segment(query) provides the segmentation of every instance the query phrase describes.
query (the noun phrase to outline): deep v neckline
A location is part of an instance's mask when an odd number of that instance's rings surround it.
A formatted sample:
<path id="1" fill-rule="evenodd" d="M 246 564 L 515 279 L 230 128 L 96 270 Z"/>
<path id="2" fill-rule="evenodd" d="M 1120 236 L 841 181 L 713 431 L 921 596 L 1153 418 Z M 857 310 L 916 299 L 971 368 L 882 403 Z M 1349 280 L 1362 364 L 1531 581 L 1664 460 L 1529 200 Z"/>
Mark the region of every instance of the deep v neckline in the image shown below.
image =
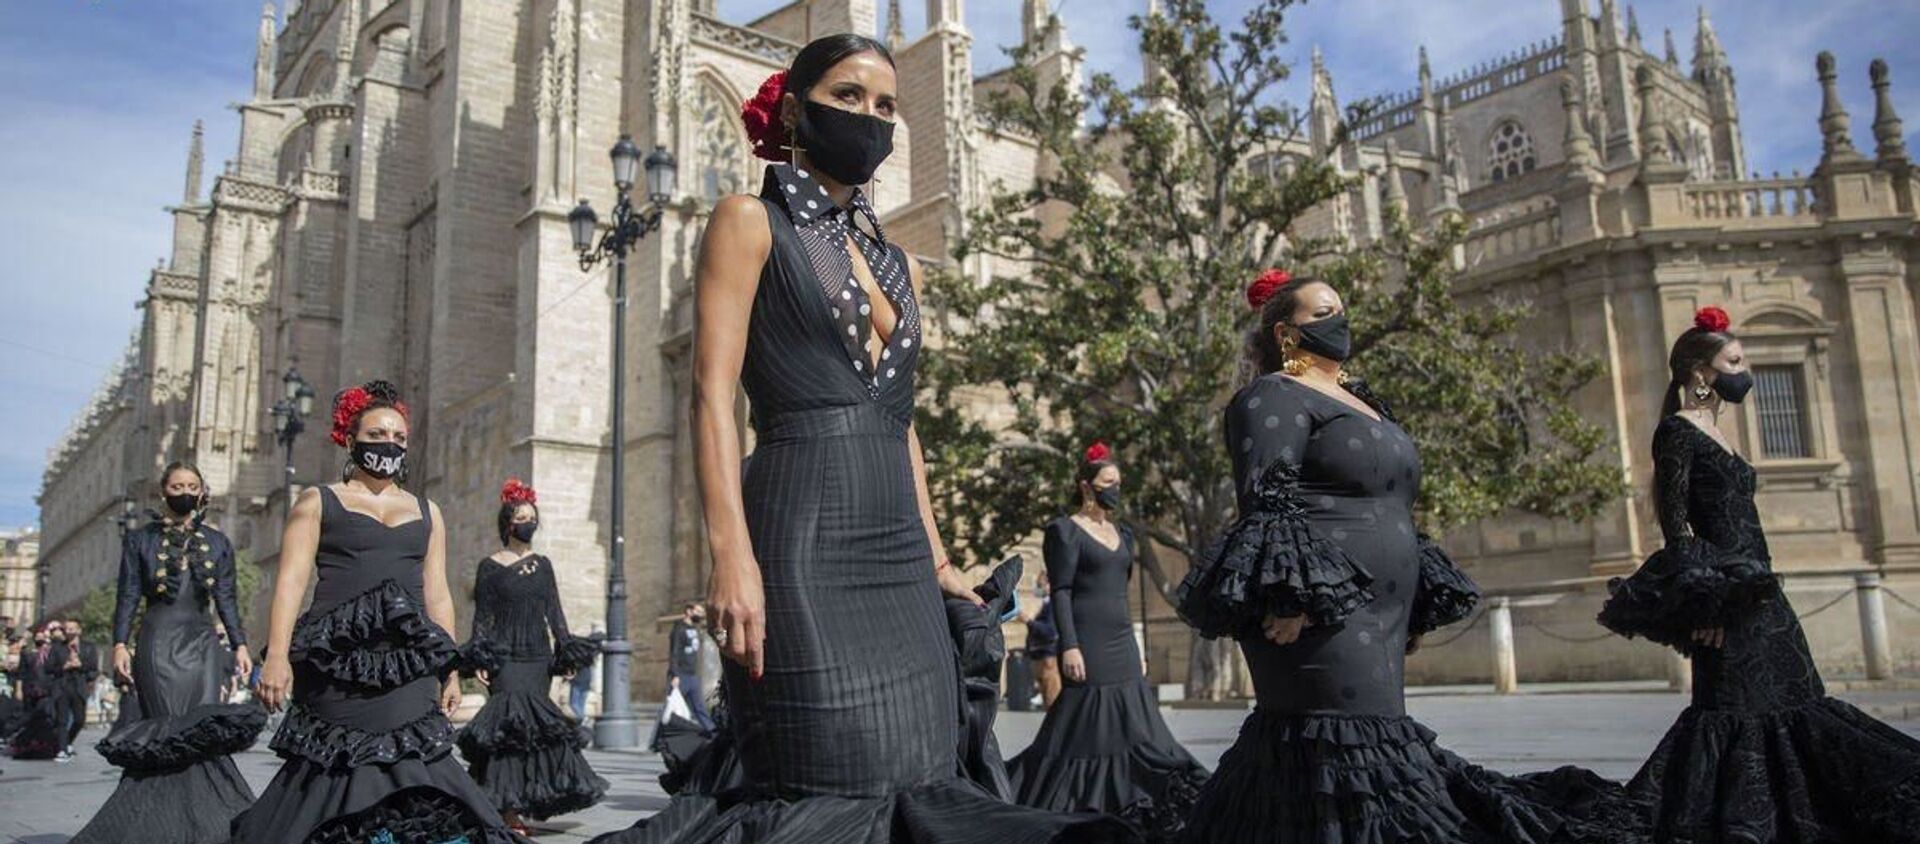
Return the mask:
<path id="1" fill-rule="evenodd" d="M 387 530 L 395 530 L 426 521 L 426 512 L 423 505 L 416 504 L 423 507 L 416 517 L 394 524 L 389 524 L 375 515 L 348 507 L 335 490 L 330 486 L 322 486 L 333 498 L 335 504 L 342 512 L 365 519 Z"/>
<path id="2" fill-rule="evenodd" d="M 1734 451 L 1705 429 L 1702 425 L 1679 413 L 1674 413 L 1673 416 L 1715 447 L 1720 453 L 1736 460 L 1745 465 L 1751 466 L 1751 464 L 1745 457 Z"/>
<path id="3" fill-rule="evenodd" d="M 1285 382 L 1292 383 L 1339 405 L 1345 410 L 1377 424 L 1388 423 L 1387 419 L 1371 409 L 1365 410 L 1309 383 L 1284 373 L 1277 374 Z M 1366 402 L 1342 386 L 1341 391 L 1359 401 L 1363 406 Z"/>
<path id="4" fill-rule="evenodd" d="M 1110 546 L 1101 540 L 1099 536 L 1094 534 L 1073 515 L 1068 515 L 1068 520 L 1079 531 L 1099 547 L 1111 553 L 1120 552 L 1125 543 L 1125 538 L 1121 533 L 1119 523 L 1112 523 L 1115 533 L 1115 543 Z"/>
<path id="5" fill-rule="evenodd" d="M 877 359 L 867 360 L 864 349 L 852 350 L 837 336 L 838 326 L 832 311 L 837 305 L 832 299 L 810 259 L 801 262 L 805 272 L 810 279 L 816 313 L 838 345 L 842 348 L 855 376 L 875 394 L 881 385 L 880 375 L 895 357 L 911 347 L 914 331 L 908 328 L 907 304 L 903 299 L 912 295 L 910 284 L 902 287 L 899 298 L 895 297 L 880 280 L 880 272 L 865 260 L 864 252 L 850 241 L 856 234 L 849 223 L 849 229 L 840 246 L 846 250 L 850 268 L 855 252 L 860 252 L 862 262 L 880 290 L 881 297 L 895 313 L 895 324 L 881 345 Z M 859 284 L 858 276 L 850 270 L 850 287 L 861 287 L 861 295 L 865 296 L 864 286 Z M 880 332 L 871 315 L 865 315 L 869 330 L 878 336 Z M 851 214 L 855 211 L 849 206 L 840 212 Z M 800 226 L 793 225 L 796 237 L 800 235 Z M 883 241 L 882 249 L 892 248 Z"/>
<path id="6" fill-rule="evenodd" d="M 536 552 L 531 551 L 510 562 L 503 562 L 490 555 L 485 559 L 505 572 L 522 576 L 530 576 L 538 570 L 540 555 Z"/>

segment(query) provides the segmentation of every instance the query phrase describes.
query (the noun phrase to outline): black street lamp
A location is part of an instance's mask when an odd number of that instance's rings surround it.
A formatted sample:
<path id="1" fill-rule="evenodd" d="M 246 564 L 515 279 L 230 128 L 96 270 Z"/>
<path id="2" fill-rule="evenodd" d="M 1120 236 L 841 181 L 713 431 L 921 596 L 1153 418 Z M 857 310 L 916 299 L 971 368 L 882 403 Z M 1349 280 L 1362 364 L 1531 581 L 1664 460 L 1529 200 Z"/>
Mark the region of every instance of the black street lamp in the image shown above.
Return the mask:
<path id="1" fill-rule="evenodd" d="M 568 225 L 583 272 L 609 257 L 613 259 L 615 282 L 612 312 L 611 421 L 611 508 L 607 586 L 607 632 L 603 647 L 604 660 L 602 713 L 594 725 L 595 746 L 605 749 L 638 747 L 637 719 L 632 711 L 629 676 L 632 647 L 628 637 L 624 567 L 624 327 L 627 302 L 626 259 L 629 251 L 648 234 L 659 229 L 664 208 L 674 195 L 678 170 L 673 156 L 659 145 L 644 158 L 648 206 L 643 212 L 635 210 L 630 199 L 641 158 L 640 148 L 624 133 L 610 151 L 617 198 L 611 226 L 594 242 L 599 220 L 585 198 L 568 214 Z"/>
<path id="2" fill-rule="evenodd" d="M 294 444 L 305 429 L 305 419 L 311 416 L 314 408 L 315 390 L 298 372 L 296 358 L 282 377 L 283 395 L 271 408 L 277 440 L 283 450 L 284 482 L 288 512 L 292 509 L 295 490 Z"/>

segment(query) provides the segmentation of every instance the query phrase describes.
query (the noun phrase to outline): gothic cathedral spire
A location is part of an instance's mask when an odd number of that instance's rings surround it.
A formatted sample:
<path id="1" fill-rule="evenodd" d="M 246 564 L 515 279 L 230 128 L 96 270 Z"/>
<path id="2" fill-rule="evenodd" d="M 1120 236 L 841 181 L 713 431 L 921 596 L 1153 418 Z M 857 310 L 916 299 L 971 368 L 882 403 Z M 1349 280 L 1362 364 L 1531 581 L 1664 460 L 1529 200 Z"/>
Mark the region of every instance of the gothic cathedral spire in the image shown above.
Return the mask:
<path id="1" fill-rule="evenodd" d="M 266 2 L 263 6 L 258 28 L 254 70 L 253 99 L 258 100 L 270 99 L 273 94 L 276 58 L 275 39 L 276 17 L 273 2 Z"/>

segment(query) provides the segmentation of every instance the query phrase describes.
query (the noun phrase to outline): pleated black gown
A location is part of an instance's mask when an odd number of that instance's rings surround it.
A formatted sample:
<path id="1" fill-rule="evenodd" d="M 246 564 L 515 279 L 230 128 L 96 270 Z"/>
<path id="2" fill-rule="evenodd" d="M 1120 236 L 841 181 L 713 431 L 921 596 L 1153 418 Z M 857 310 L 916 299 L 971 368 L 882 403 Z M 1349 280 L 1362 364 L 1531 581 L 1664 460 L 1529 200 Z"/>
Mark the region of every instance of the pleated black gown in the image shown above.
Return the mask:
<path id="1" fill-rule="evenodd" d="M 267 714 L 256 704 L 224 704 L 221 692 L 232 671 L 231 654 L 217 637 L 207 610 L 210 598 L 234 646 L 247 642 L 236 607 L 234 555 L 225 535 L 206 525 L 156 521 L 126 536 L 119 575 L 114 628 L 115 642 L 129 642 L 134 611 L 144 599 L 145 609 L 133 647 L 133 693 L 122 697 L 120 718 L 96 749 L 124 772 L 116 790 L 71 844 L 203 844 L 224 839 L 233 818 L 246 809 L 255 797 L 229 756 L 250 747 L 265 724 Z"/>
<path id="2" fill-rule="evenodd" d="M 1118 547 L 1106 547 L 1067 515 L 1050 522 L 1044 531 L 1043 549 L 1063 653 L 1078 647 L 1087 669 L 1085 682 L 1066 681 L 1031 745 L 1007 764 L 1019 804 L 1055 810 L 1087 809 L 1126 814 L 1139 820 L 1157 840 L 1177 836 L 1208 773 L 1174 738 L 1161 717 L 1153 690 L 1145 679 L 1127 604 L 1127 589 L 1135 560 L 1132 534 L 1122 527 Z"/>
<path id="3" fill-rule="evenodd" d="M 956 657 L 917 500 L 907 440 L 922 329 L 903 251 L 887 243 L 863 197 L 841 210 L 804 170 L 771 166 L 762 193 L 773 242 L 755 294 L 741 379 L 751 403 L 757 446 L 743 469 L 745 515 L 764 585 L 767 625 L 764 678 L 751 682 L 740 665 L 726 664 L 724 686 L 732 736 L 746 784 L 721 795 L 681 793 L 661 813 L 601 842 L 876 844 L 1014 844 L 1063 840 L 1125 840 L 1130 831 L 1113 819 L 1042 812 L 999 802 L 961 775 L 958 751 L 963 714 Z M 874 366 L 860 344 L 869 304 L 850 272 L 846 244 L 850 231 L 900 320 Z M 846 219 L 857 211 L 869 232 Z"/>
<path id="4" fill-rule="evenodd" d="M 1920 843 L 1920 742 L 1826 694 L 1800 625 L 1770 568 L 1770 556 L 1753 498 L 1756 478 L 1753 468 L 1687 419 L 1669 415 L 1657 426 L 1653 446 L 1662 530 L 1667 544 L 1631 577 L 1617 581 L 1599 620 L 1617 632 L 1666 644 L 1692 657 L 1693 699 L 1628 786 L 1637 795 L 1656 803 L 1656 840 L 1690 844 L 1823 844 L 1845 842 Z M 1724 628 L 1724 647 L 1700 648 L 1690 640 L 1695 628 Z"/>
<path id="5" fill-rule="evenodd" d="M 436 702 L 443 677 L 453 668 L 458 650 L 447 632 L 426 616 L 422 567 L 431 533 L 431 511 L 424 496 L 417 499 L 422 518 L 395 526 L 344 507 L 330 487 L 321 486 L 323 513 L 316 562 L 318 578 L 311 606 L 296 625 L 289 652 L 295 678 L 290 706 L 270 745 L 286 761 L 252 807 L 233 822 L 232 844 L 440 844 L 465 838 L 465 844 L 506 844 L 515 840 L 488 799 L 453 756 L 454 731 Z"/>
<path id="6" fill-rule="evenodd" d="M 1408 638 L 1463 619 L 1478 601 L 1477 587 L 1438 548 L 1415 530 L 1412 513 L 1421 474 L 1414 442 L 1389 416 L 1377 419 L 1280 373 L 1256 379 L 1234 397 L 1226 413 L 1226 436 L 1239 492 L 1240 518 L 1181 583 L 1179 604 L 1183 617 L 1205 636 L 1236 636 L 1254 679 L 1258 704 L 1200 796 L 1183 839 L 1194 844 L 1483 844 L 1645 840 L 1642 811 L 1620 788 L 1576 767 L 1514 779 L 1479 768 L 1436 745 L 1435 734 L 1405 714 L 1404 663 Z M 1306 615 L 1311 623 L 1294 643 L 1277 646 L 1262 634 L 1259 623 L 1267 615 Z"/>
<path id="7" fill-rule="evenodd" d="M 585 729 L 560 710 L 550 697 L 552 677 L 584 669 L 599 654 L 596 642 L 569 634 L 550 560 L 536 553 L 508 565 L 482 558 L 475 579 L 473 639 L 468 649 L 493 651 L 487 703 L 461 731 L 457 742 L 475 781 L 491 796 L 495 808 L 541 819 L 590 807 L 604 794 L 608 783 L 594 772 L 581 753 L 590 740 Z"/>

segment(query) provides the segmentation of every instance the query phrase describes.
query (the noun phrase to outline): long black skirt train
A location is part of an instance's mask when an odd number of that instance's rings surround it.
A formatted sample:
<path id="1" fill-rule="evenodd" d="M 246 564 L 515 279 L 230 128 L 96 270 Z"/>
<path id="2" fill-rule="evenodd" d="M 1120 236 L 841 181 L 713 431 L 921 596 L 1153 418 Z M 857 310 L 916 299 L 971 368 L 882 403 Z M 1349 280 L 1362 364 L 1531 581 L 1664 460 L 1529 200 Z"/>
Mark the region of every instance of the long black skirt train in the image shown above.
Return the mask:
<path id="1" fill-rule="evenodd" d="M 594 772 L 581 754 L 589 739 L 583 727 L 569 719 L 547 695 L 551 683 L 550 660 L 546 659 L 508 659 L 492 675 L 488 701 L 458 736 L 458 745 L 469 766 L 469 773 L 487 794 L 496 808 L 541 820 L 593 806 L 605 792 L 609 784 Z"/>
<path id="2" fill-rule="evenodd" d="M 220 704 L 222 688 L 232 669 L 227 649 L 219 641 L 204 610 L 184 600 L 180 603 L 150 602 L 136 640 L 133 692 L 122 697 L 120 717 L 96 750 L 124 772 L 114 793 L 70 844 L 201 844 L 225 839 L 231 820 L 253 803 L 254 795 L 229 756 L 250 747 L 265 724 L 266 714 L 255 704 Z"/>
<path id="3" fill-rule="evenodd" d="M 1138 676 L 1126 682 L 1106 684 L 1070 684 L 1063 688 L 1030 747 L 1007 763 L 1018 804 L 1061 811 L 1090 809 L 1118 813 L 1137 820 L 1155 840 L 1171 839 L 1186 821 L 1208 773 L 1175 739 L 1161 718 L 1150 685 Z"/>

